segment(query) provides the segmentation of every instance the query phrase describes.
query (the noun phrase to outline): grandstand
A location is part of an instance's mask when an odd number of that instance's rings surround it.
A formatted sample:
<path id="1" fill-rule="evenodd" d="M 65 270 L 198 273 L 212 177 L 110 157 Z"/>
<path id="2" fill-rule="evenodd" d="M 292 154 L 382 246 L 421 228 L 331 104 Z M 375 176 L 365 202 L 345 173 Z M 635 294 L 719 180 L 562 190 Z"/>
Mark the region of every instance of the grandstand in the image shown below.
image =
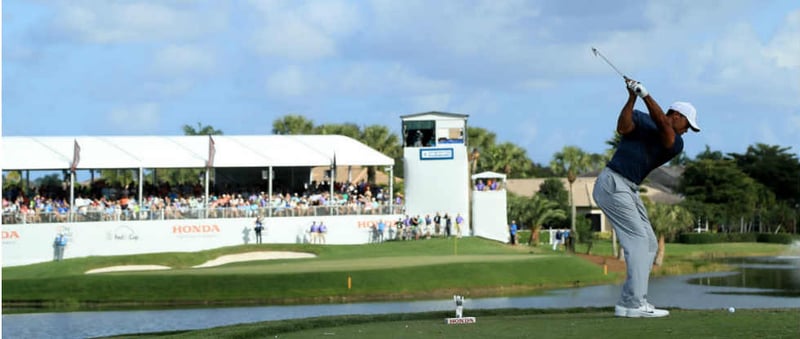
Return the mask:
<path id="1" fill-rule="evenodd" d="M 254 216 L 268 216 L 266 241 L 276 243 L 295 243 L 307 241 L 307 226 L 314 221 L 326 223 L 330 233 L 327 237 L 329 244 L 365 243 L 371 240 L 371 230 L 380 219 L 392 224 L 401 217 L 402 200 L 394 200 L 393 187 L 373 187 L 368 179 L 357 182 L 331 182 L 330 178 L 337 178 L 338 169 L 348 169 L 353 166 L 374 166 L 387 169 L 391 184 L 394 160 L 352 138 L 336 135 L 290 135 L 216 136 L 94 136 L 64 137 L 2 137 L 2 166 L 4 174 L 23 173 L 12 185 L 3 185 L 3 266 L 11 266 L 50 260 L 52 239 L 59 233 L 68 234 L 71 243 L 65 257 L 199 250 L 247 243 Z M 76 172 L 111 169 L 135 172 L 131 184 L 110 186 L 101 181 L 89 182 L 88 188 L 76 183 Z M 30 171 L 63 171 L 69 178 L 60 189 L 49 190 L 33 189 L 28 179 Z M 178 185 L 166 185 L 146 176 L 165 169 L 194 169 L 199 175 L 195 182 Z M 329 167 L 321 181 L 313 176 L 313 168 Z"/>

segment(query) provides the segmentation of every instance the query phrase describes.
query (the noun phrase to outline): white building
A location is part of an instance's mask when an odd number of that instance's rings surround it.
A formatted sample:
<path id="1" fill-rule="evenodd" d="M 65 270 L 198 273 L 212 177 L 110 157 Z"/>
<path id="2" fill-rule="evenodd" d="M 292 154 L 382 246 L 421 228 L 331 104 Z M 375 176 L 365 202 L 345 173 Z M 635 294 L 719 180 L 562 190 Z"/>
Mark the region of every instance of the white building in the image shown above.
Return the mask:
<path id="1" fill-rule="evenodd" d="M 460 214 L 464 219 L 462 235 L 471 235 L 469 210 L 470 184 L 466 132 L 468 115 L 439 112 L 428 112 L 402 116 L 402 133 L 404 154 L 405 192 L 406 214 L 410 216 L 434 215 L 438 212 L 443 215 L 448 214 L 453 220 L 455 227 L 455 218 Z"/>

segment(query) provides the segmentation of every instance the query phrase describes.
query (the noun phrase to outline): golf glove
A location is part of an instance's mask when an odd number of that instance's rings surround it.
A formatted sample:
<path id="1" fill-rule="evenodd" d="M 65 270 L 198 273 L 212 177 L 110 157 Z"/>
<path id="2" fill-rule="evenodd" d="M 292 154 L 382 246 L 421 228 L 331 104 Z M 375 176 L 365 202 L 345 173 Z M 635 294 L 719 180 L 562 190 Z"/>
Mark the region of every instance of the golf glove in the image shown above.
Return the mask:
<path id="1" fill-rule="evenodd" d="M 648 91 L 646 89 L 640 82 L 632 80 L 628 80 L 630 81 L 627 81 L 627 87 L 635 93 L 641 98 L 644 98 L 649 95 Z"/>

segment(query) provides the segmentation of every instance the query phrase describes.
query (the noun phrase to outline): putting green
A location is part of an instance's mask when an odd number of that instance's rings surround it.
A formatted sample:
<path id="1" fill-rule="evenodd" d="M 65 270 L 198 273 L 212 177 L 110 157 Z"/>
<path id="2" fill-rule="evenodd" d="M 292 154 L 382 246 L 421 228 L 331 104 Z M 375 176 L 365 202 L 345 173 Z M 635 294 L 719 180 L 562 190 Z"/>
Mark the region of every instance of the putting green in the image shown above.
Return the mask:
<path id="1" fill-rule="evenodd" d="M 182 274 L 222 275 L 235 274 L 278 274 L 346 271 L 350 270 L 357 271 L 412 267 L 448 264 L 501 262 L 514 261 L 536 260 L 553 256 L 536 255 L 502 254 L 500 255 L 449 255 L 402 257 L 384 257 L 328 260 L 310 259 L 272 260 L 240 262 L 211 268 L 201 268 L 175 269 L 167 271 L 149 272 L 141 272 L 141 274 Z"/>

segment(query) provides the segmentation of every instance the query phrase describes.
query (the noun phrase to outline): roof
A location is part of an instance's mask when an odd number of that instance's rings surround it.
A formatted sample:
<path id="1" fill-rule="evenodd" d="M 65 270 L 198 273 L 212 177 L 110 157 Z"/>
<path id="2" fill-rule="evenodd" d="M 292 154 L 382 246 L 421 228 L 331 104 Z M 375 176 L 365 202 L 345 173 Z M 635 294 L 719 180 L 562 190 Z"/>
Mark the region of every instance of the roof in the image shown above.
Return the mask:
<path id="1" fill-rule="evenodd" d="M 596 178 L 586 177 L 578 177 L 572 186 L 573 199 L 576 206 L 587 207 L 596 207 L 597 205 L 592 198 L 592 194 Z M 535 178 L 531 179 L 507 179 L 506 189 L 511 192 L 523 196 L 532 196 L 539 192 L 540 186 L 547 178 Z M 566 178 L 558 178 L 563 184 L 565 189 L 569 190 L 569 183 Z"/>
<path id="2" fill-rule="evenodd" d="M 414 120 L 414 118 L 433 116 L 449 118 L 458 119 L 465 119 L 469 117 L 469 115 L 463 114 L 453 113 L 434 111 L 427 112 L 417 113 L 406 115 L 400 116 L 401 120 L 405 120 L 409 119 Z"/>
<path id="3" fill-rule="evenodd" d="M 210 153 L 211 139 L 207 136 L 92 136 L 58 137 L 17 136 L 2 138 L 0 158 L 2 170 L 58 170 L 71 168 L 76 142 L 80 149 L 78 169 L 151 168 L 205 168 Z M 352 138 L 338 135 L 247 135 L 239 136 L 215 135 L 213 139 L 214 151 L 213 167 L 270 167 L 330 166 L 335 156 L 337 166 L 389 166 L 395 164 L 393 159 Z"/>
<path id="4" fill-rule="evenodd" d="M 501 179 L 505 181 L 506 179 L 506 175 L 504 174 L 488 171 L 480 173 L 476 174 L 475 174 L 470 177 L 473 179 Z"/>
<path id="5" fill-rule="evenodd" d="M 585 177 L 577 177 L 573 184 L 572 189 L 575 205 L 581 207 L 597 207 L 592 195 L 594 188 L 596 177 Z M 524 196 L 532 196 L 539 192 L 540 186 L 547 179 L 543 178 L 535 178 L 531 179 L 508 179 L 506 189 L 513 193 Z M 640 186 L 646 191 L 642 193 L 656 203 L 676 204 L 684 200 L 681 196 L 668 191 L 663 190 L 653 186 L 644 184 Z M 569 184 L 566 178 L 558 178 L 563 184 L 565 189 L 569 189 Z"/>

